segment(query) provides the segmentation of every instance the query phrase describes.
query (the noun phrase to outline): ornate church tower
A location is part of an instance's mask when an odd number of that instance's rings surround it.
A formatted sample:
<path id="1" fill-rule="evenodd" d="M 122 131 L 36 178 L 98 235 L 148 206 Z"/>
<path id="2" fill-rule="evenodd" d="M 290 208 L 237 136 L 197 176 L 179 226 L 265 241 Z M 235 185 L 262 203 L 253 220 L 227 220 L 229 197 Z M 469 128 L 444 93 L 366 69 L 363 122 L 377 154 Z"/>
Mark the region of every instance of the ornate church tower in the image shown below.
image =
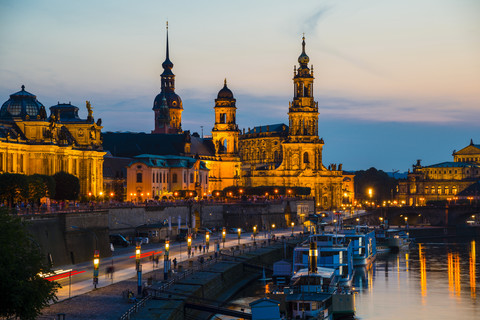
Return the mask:
<path id="1" fill-rule="evenodd" d="M 212 140 L 215 146 L 215 161 L 207 161 L 207 166 L 210 170 L 209 175 L 209 187 L 213 190 L 222 190 L 227 187 L 232 186 L 238 186 L 240 179 L 240 159 L 238 151 L 238 146 L 239 130 L 236 121 L 236 99 L 234 99 L 232 91 L 228 87 L 225 79 L 224 86 L 219 92 L 215 101 L 215 124 L 212 130 Z"/>
<path id="2" fill-rule="evenodd" d="M 166 52 L 166 58 L 162 65 L 164 70 L 161 76 L 161 92 L 155 97 L 153 109 L 155 116 L 155 129 L 151 133 L 182 133 L 181 122 L 181 116 L 183 109 L 182 99 L 175 93 L 175 76 L 172 72 L 173 64 L 169 58 L 168 26 L 168 21 L 167 23 Z"/>
<path id="3" fill-rule="evenodd" d="M 238 141 L 239 131 L 236 122 L 236 99 L 234 99 L 232 91 L 228 88 L 226 79 L 225 78 L 224 87 L 219 92 L 217 98 L 215 101 L 215 124 L 212 130 L 212 138 L 215 145 L 215 149 L 216 155 L 225 154 L 233 155 L 238 153 Z"/>
<path id="4" fill-rule="evenodd" d="M 314 101 L 313 92 L 313 86 L 314 78 L 312 65 L 311 70 L 308 66 L 309 58 L 305 51 L 305 36 L 302 39 L 302 52 L 298 59 L 300 65 L 298 69 L 294 68 L 294 75 L 293 79 L 294 85 L 294 94 L 293 101 L 289 103 L 289 132 L 287 140 L 284 143 L 284 149 L 285 169 L 290 170 L 301 170 L 306 169 L 319 170 L 323 170 L 322 157 L 323 140 L 319 139 L 318 132 L 318 103 Z"/>
<path id="5" fill-rule="evenodd" d="M 300 65 L 298 69 L 294 68 L 294 96 L 293 100 L 289 105 L 289 140 L 292 142 L 311 142 L 318 141 L 318 103 L 314 101 L 313 94 L 313 83 L 314 79 L 313 74 L 313 65 L 311 70 L 308 68 L 309 58 L 305 52 L 305 36 L 302 39 L 302 52 L 298 59 Z"/>

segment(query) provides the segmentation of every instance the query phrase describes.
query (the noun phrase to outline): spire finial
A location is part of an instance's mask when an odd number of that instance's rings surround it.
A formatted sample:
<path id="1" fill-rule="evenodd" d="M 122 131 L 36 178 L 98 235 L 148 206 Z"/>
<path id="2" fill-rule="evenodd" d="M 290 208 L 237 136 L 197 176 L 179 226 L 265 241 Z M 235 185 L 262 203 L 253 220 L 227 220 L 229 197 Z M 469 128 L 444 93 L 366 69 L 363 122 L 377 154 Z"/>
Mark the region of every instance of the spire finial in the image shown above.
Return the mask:
<path id="1" fill-rule="evenodd" d="M 224 86 L 227 86 L 227 79 L 225 77 L 224 82 Z"/>
<path id="2" fill-rule="evenodd" d="M 22 91 L 26 90 L 25 89 L 25 86 L 23 84 L 21 87 Z"/>
<path id="3" fill-rule="evenodd" d="M 470 144 L 470 145 L 474 145 L 473 140 L 474 139 L 471 139 Z"/>
<path id="4" fill-rule="evenodd" d="M 169 47 L 168 32 L 168 20 L 166 23 L 166 60 L 169 60 Z"/>

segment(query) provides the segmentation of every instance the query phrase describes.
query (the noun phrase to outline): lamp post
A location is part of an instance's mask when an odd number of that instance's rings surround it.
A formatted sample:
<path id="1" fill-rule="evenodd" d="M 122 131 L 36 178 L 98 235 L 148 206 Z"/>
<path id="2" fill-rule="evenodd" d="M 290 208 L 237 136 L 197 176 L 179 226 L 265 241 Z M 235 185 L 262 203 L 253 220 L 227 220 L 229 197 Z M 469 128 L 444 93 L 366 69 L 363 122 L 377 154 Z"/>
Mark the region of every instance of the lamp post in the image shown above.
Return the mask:
<path id="1" fill-rule="evenodd" d="M 274 232 L 275 226 L 275 224 L 272 224 L 271 228 L 272 226 L 272 232 Z"/>
<path id="2" fill-rule="evenodd" d="M 141 253 L 141 245 L 137 245 L 136 248 L 135 252 L 136 258 L 136 270 L 138 271 L 140 265 Z"/>
<path id="3" fill-rule="evenodd" d="M 241 234 L 241 228 L 239 228 L 237 229 L 238 233 L 238 244 L 240 244 Z"/>
<path id="4" fill-rule="evenodd" d="M 168 279 L 169 263 L 169 247 L 170 247 L 169 243 L 169 239 L 170 238 L 166 237 L 165 242 L 165 246 L 164 263 L 164 280 L 166 280 Z"/>
<path id="5" fill-rule="evenodd" d="M 256 244 L 256 236 L 257 226 L 253 226 L 253 236 L 254 244 Z"/>
<path id="6" fill-rule="evenodd" d="M 360 218 L 356 218 L 357 224 L 358 226 L 360 223 Z"/>
<path id="7" fill-rule="evenodd" d="M 95 290 L 97 288 L 99 271 L 99 261 L 100 263 L 99 254 L 99 250 L 95 250 L 94 253 L 94 258 L 93 262 L 94 266 L 93 275 L 93 282 Z"/>
<path id="8" fill-rule="evenodd" d="M 408 228 L 408 217 L 404 217 L 406 228 L 407 230 Z"/>
<path id="9" fill-rule="evenodd" d="M 210 236 L 208 231 L 207 231 L 205 236 L 206 246 L 206 250 L 208 253 L 209 249 L 209 244 Z"/>
<path id="10" fill-rule="evenodd" d="M 190 258 L 191 252 L 192 238 L 191 234 L 189 234 L 187 240 L 187 246 L 188 254 L 188 258 Z"/>
<path id="11" fill-rule="evenodd" d="M 291 235 L 293 238 L 294 234 L 294 225 L 295 225 L 293 221 L 291 223 L 292 232 Z"/>
<path id="12" fill-rule="evenodd" d="M 225 248 L 226 232 L 226 228 L 224 227 L 223 226 L 222 235 L 223 248 Z"/>

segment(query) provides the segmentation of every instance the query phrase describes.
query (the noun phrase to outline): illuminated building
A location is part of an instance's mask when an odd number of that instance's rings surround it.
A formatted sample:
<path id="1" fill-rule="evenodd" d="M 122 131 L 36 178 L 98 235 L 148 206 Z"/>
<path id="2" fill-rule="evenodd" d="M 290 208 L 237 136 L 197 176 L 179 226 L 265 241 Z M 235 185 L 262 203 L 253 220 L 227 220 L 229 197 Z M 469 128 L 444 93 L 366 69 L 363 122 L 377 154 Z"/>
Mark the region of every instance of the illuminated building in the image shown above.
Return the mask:
<path id="1" fill-rule="evenodd" d="M 168 37 L 167 33 L 166 59 L 162 66 L 164 70 L 161 76 L 162 90 L 154 101 L 155 128 L 151 134 L 108 132 L 104 133 L 104 148 L 115 157 L 127 157 L 132 158 L 140 154 L 191 157 L 204 162 L 209 171 L 205 194 L 231 186 L 263 186 L 310 187 L 312 196 L 316 197 L 317 208 L 325 209 L 336 208 L 345 203 L 351 203 L 354 197 L 353 186 L 353 174 L 343 173 L 341 164 L 332 164 L 325 168 L 322 162 L 322 156 L 324 141 L 318 136 L 318 105 L 313 96 L 313 69 L 308 68 L 309 58 L 305 52 L 305 38 L 302 43 L 302 52 L 298 60 L 301 65 L 294 72 L 294 80 L 295 93 L 288 110 L 289 125 L 279 124 L 261 126 L 241 132 L 236 122 L 236 99 L 225 81 L 215 100 L 214 111 L 215 119 L 211 138 L 205 138 L 181 129 L 181 113 L 183 109 L 181 99 L 174 91 L 174 76 L 171 70 L 174 64 L 169 60 Z M 192 185 L 187 183 L 182 185 L 168 186 L 165 190 L 159 186 L 160 193 L 152 192 L 151 196 L 178 190 L 198 190 Z M 127 173 L 128 195 L 135 192 L 128 179 L 135 179 L 134 173 Z M 145 185 L 142 190 L 153 190 L 153 185 Z M 133 172 L 135 168 L 130 166 L 128 170 Z"/>
<path id="2" fill-rule="evenodd" d="M 190 190 L 195 192 L 200 195 L 208 191 L 208 170 L 203 162 L 197 159 L 190 157 L 172 156 L 140 155 L 135 157 L 127 167 L 127 195 L 126 197 L 128 201 L 143 201 L 146 199 L 160 199 L 162 195 L 169 194 L 173 195 L 176 190 Z M 194 197 L 194 193 L 185 195 L 188 197 Z"/>
<path id="3" fill-rule="evenodd" d="M 294 94 L 293 101 L 289 103 L 288 115 L 289 119 L 289 125 L 281 124 L 268 125 L 256 127 L 240 135 L 239 142 L 239 147 L 242 164 L 242 182 L 244 186 L 283 186 L 290 187 L 295 186 L 311 188 L 311 195 L 316 198 L 317 207 L 324 209 L 335 208 L 341 206 L 344 196 L 344 180 L 342 165 L 331 164 L 328 168 L 323 165 L 322 156 L 324 141 L 318 136 L 318 105 L 313 96 L 313 67 L 308 68 L 309 58 L 305 51 L 305 38 L 302 40 L 302 52 L 298 59 L 300 65 L 298 69 L 294 68 Z"/>
<path id="4" fill-rule="evenodd" d="M 476 183 L 480 177 L 480 145 L 475 145 L 472 140 L 470 145 L 458 151 L 453 152 L 454 162 L 444 162 L 427 166 L 422 166 L 420 160 L 413 166 L 413 170 L 409 172 L 406 180 L 399 182 L 398 191 L 398 199 L 405 202 L 408 205 L 426 205 L 428 201 L 435 201 L 440 200 L 453 202 L 457 200 L 460 193 Z"/>
<path id="5" fill-rule="evenodd" d="M 68 104 L 60 104 L 50 107 L 50 117 L 46 112 L 45 107 L 37 100 L 36 96 L 26 91 L 23 85 L 22 90 L 11 95 L 9 100 L 4 103 L 0 110 L 0 173 L 41 174 L 52 175 L 60 171 L 67 172 L 79 178 L 80 182 L 80 192 L 83 196 L 88 194 L 99 195 L 103 187 L 103 173 L 102 166 L 104 153 L 102 148 L 101 131 L 101 118 L 95 124 L 91 105 L 87 100 L 88 119 L 80 119 L 78 115 L 78 107 Z"/>

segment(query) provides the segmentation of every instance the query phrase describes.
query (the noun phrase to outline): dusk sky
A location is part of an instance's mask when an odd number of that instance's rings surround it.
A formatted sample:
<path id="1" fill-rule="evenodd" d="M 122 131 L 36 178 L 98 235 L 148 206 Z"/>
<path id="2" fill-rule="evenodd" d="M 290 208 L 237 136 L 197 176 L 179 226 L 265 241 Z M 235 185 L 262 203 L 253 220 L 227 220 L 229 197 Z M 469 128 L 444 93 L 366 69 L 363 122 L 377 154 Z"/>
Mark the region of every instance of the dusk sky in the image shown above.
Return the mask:
<path id="1" fill-rule="evenodd" d="M 371 168 L 406 171 L 419 158 L 424 165 L 453 160 L 452 151 L 467 146 L 471 138 L 480 145 L 480 0 L 438 0 L 234 1 L 130 1 L 0 0 L 0 102 L 4 102 L 24 84 L 47 108 L 59 102 L 70 102 L 79 107 L 81 117 L 86 118 L 85 100 L 91 100 L 95 119 L 102 118 L 104 131 L 151 131 L 154 127 L 152 106 L 154 98 L 160 91 L 161 65 L 165 58 L 165 22 L 169 20 L 170 57 L 176 77 L 176 92 L 183 99 L 182 129 L 200 133 L 204 125 L 204 134 L 209 135 L 214 123 L 214 101 L 225 77 L 237 100 L 237 122 L 240 128 L 288 122 L 288 104 L 293 98 L 293 68 L 301 51 L 301 36 L 305 32 L 306 50 L 315 73 L 314 95 L 319 104 L 319 135 L 325 139 L 323 164 L 343 163 L 345 171 Z"/>

